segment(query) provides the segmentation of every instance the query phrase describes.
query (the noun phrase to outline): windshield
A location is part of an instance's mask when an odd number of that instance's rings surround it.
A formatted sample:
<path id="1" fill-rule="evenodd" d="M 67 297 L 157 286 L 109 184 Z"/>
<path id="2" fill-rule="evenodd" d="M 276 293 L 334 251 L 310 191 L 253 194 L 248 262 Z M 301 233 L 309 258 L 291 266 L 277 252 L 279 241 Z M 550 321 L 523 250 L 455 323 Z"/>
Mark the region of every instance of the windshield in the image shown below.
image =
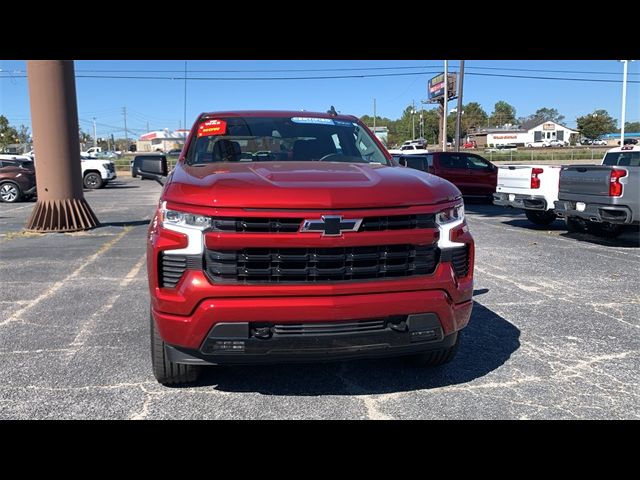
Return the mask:
<path id="1" fill-rule="evenodd" d="M 603 161 L 602 165 L 613 166 L 640 166 L 640 151 L 624 151 L 620 152 L 610 152 L 606 154 Z"/>
<path id="2" fill-rule="evenodd" d="M 355 122 L 328 118 L 301 117 L 241 117 L 211 118 L 202 121 L 198 127 L 197 137 L 191 142 L 186 157 L 187 164 L 201 164 L 215 162 L 316 161 L 390 164 L 369 133 Z"/>

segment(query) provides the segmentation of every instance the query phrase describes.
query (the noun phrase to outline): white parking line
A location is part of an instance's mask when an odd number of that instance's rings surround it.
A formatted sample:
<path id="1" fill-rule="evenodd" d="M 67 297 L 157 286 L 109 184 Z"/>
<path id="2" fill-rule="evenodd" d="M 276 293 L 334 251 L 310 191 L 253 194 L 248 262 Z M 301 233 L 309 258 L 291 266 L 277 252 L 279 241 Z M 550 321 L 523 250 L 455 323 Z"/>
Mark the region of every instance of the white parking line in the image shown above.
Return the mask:
<path id="1" fill-rule="evenodd" d="M 86 261 L 70 274 L 62 280 L 54 283 L 52 286 L 31 302 L 29 304 L 18 310 L 12 315 L 6 319 L 0 322 L 0 326 L 8 324 L 16 320 L 20 319 L 23 314 L 37 305 L 42 301 L 48 298 L 62 288 L 67 282 L 76 278 L 88 266 L 100 257 L 100 256 L 111 248 L 132 229 L 129 227 L 125 227 L 123 231 L 114 238 L 105 244 L 95 253 L 86 259 Z"/>

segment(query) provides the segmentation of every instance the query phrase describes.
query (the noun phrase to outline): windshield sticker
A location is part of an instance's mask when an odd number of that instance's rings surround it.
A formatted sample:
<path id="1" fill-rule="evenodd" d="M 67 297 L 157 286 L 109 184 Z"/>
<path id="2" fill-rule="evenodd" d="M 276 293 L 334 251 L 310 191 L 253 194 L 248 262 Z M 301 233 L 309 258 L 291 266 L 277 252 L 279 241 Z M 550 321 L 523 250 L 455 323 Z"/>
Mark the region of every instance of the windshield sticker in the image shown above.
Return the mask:
<path id="1" fill-rule="evenodd" d="M 197 137 L 207 136 L 222 135 L 226 134 L 226 122 L 223 120 L 213 119 L 199 124 Z"/>
<path id="2" fill-rule="evenodd" d="M 347 121 L 339 120 L 334 120 L 334 124 L 337 126 L 352 127 L 357 125 L 356 123 Z"/>
<path id="3" fill-rule="evenodd" d="M 294 117 L 290 120 L 295 123 L 310 124 L 335 125 L 334 120 L 325 118 L 307 117 Z"/>

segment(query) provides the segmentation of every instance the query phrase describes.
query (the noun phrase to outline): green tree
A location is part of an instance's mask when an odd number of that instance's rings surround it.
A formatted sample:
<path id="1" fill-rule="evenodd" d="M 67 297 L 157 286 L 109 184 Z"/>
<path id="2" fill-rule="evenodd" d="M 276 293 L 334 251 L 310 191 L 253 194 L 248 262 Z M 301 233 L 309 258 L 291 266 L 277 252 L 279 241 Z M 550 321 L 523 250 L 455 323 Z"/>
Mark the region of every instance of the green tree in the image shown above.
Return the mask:
<path id="1" fill-rule="evenodd" d="M 468 132 L 470 128 L 477 128 L 485 126 L 487 124 L 488 116 L 480 104 L 476 102 L 471 102 L 463 106 L 463 114 L 461 118 L 461 133 L 464 137 Z"/>
<path id="2" fill-rule="evenodd" d="M 592 113 L 577 118 L 577 123 L 578 129 L 585 138 L 592 139 L 596 139 L 605 134 L 611 133 L 617 131 L 617 120 L 611 117 L 606 110 L 599 109 L 601 110 L 596 110 Z"/>
<path id="3" fill-rule="evenodd" d="M 636 121 L 637 122 L 625 122 L 625 133 L 631 132 L 636 133 L 636 132 L 640 132 L 640 122 Z"/>
<path id="4" fill-rule="evenodd" d="M 27 144 L 30 143 L 31 138 L 30 137 L 29 129 L 26 125 L 21 124 L 17 131 L 17 138 L 19 139 L 19 143 Z"/>
<path id="5" fill-rule="evenodd" d="M 506 102 L 501 100 L 495 103 L 494 109 L 489 120 L 492 127 L 493 126 L 499 126 L 507 124 L 516 124 L 516 108 Z"/>
<path id="6" fill-rule="evenodd" d="M 80 143 L 85 145 L 85 148 L 90 148 L 88 147 L 93 146 L 93 139 L 92 137 L 89 133 L 81 131 L 79 133 L 79 137 Z"/>
<path id="7" fill-rule="evenodd" d="M 560 114 L 559 114 L 558 110 L 554 108 L 548 108 L 544 107 L 537 110 L 534 114 L 529 117 L 529 119 L 537 119 L 541 121 L 552 121 L 564 125 L 563 121 L 566 117 Z"/>
<path id="8" fill-rule="evenodd" d="M 3 148 L 8 145 L 13 144 L 18 142 L 18 133 L 16 129 L 10 125 L 8 119 L 4 116 L 0 114 L 0 148 Z"/>
<path id="9" fill-rule="evenodd" d="M 437 143 L 439 128 L 440 117 L 439 117 L 437 109 L 431 109 L 423 111 L 424 136 L 426 141 L 431 144 Z"/>

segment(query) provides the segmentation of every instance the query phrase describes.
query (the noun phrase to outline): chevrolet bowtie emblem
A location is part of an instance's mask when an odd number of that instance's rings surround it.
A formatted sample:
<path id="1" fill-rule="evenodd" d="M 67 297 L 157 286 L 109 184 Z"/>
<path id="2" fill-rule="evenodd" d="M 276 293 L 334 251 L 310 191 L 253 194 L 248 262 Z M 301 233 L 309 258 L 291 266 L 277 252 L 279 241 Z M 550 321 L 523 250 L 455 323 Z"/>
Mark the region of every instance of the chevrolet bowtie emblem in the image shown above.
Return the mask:
<path id="1" fill-rule="evenodd" d="M 363 219 L 345 219 L 341 216 L 324 215 L 320 220 L 304 220 L 301 230 L 301 232 L 322 232 L 322 236 L 338 236 L 347 231 L 358 231 Z"/>

